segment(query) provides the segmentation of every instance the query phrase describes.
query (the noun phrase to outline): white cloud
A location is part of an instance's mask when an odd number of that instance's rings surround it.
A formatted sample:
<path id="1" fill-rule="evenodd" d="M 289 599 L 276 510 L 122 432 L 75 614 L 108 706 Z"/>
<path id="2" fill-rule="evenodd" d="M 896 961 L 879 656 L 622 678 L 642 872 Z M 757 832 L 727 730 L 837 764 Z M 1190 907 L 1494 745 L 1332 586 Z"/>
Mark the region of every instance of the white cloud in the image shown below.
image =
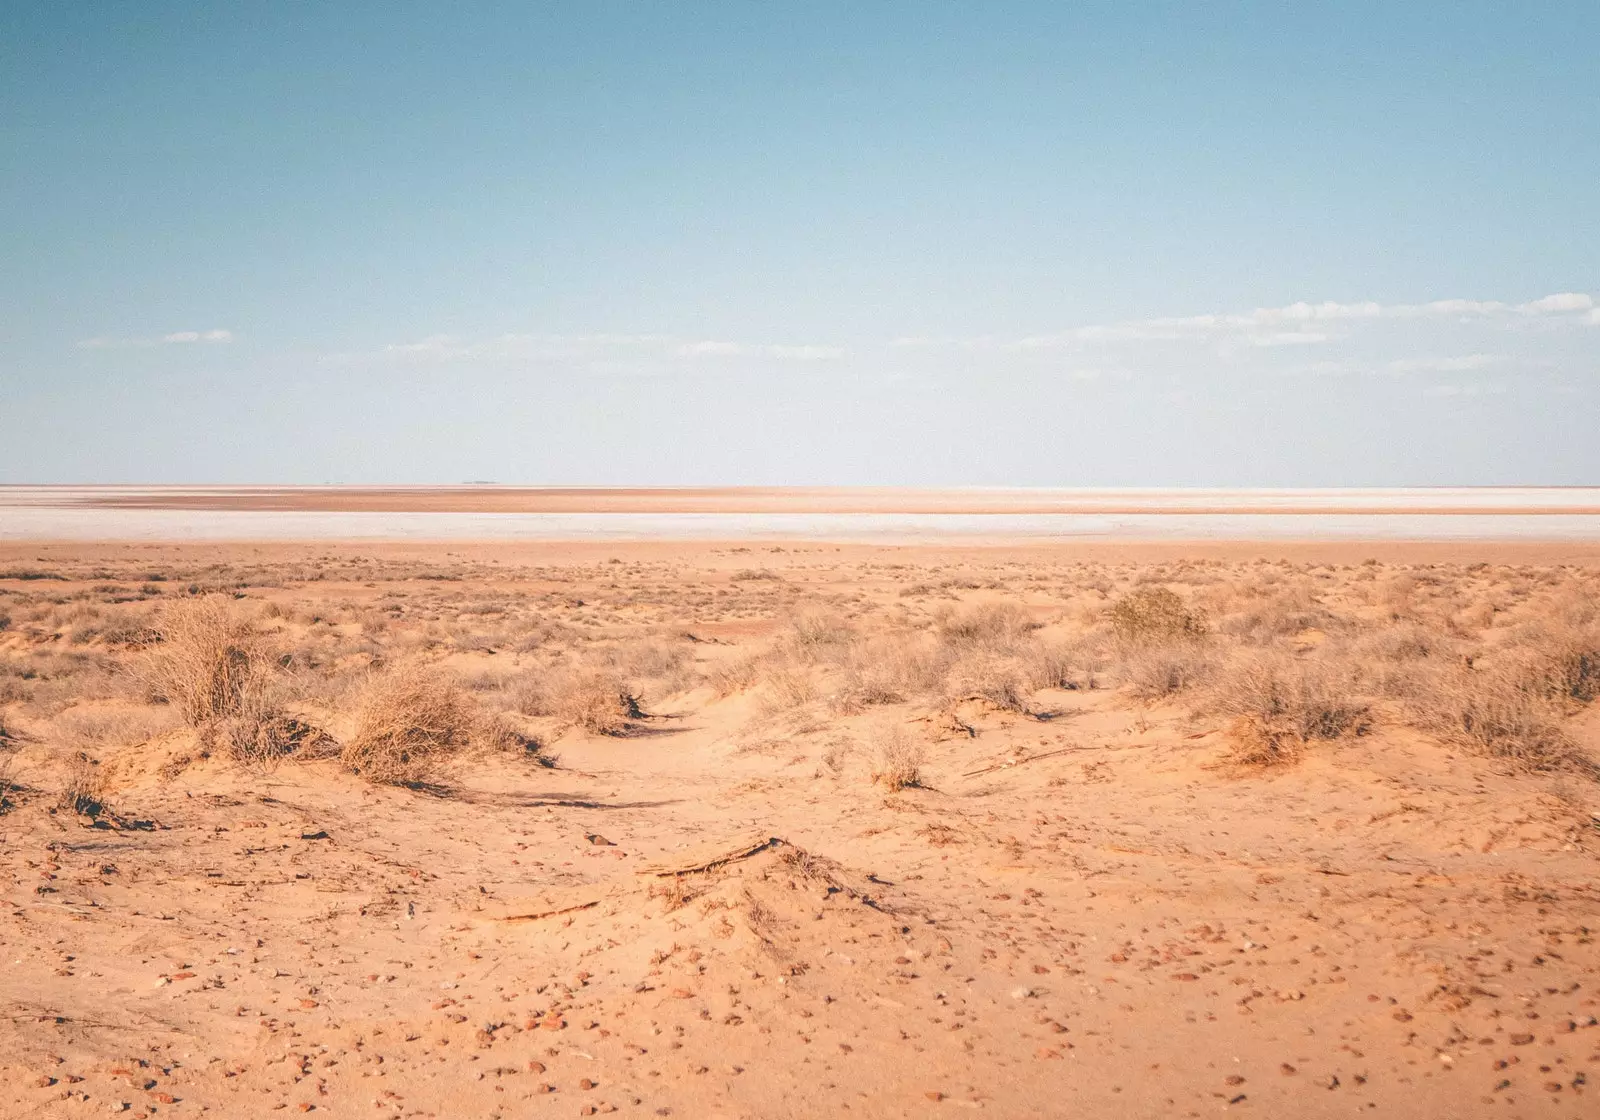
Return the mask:
<path id="1" fill-rule="evenodd" d="M 176 343 L 183 344 L 199 342 L 218 343 L 224 343 L 233 341 L 232 332 L 226 329 L 213 329 L 204 331 L 189 330 L 170 333 L 162 337 L 162 342 L 170 344 Z"/>
<path id="2" fill-rule="evenodd" d="M 1595 307 L 1595 301 L 1592 296 L 1584 293 L 1568 293 L 1553 294 L 1521 305 L 1517 310 L 1531 314 L 1557 313 L 1589 310 Z"/>
<path id="3" fill-rule="evenodd" d="M 621 362 L 682 363 L 728 359 L 761 359 L 783 361 L 819 361 L 843 359 L 849 352 L 841 346 L 818 344 L 761 344 L 721 340 L 686 340 L 663 334 L 507 334 L 485 339 L 468 339 L 448 334 L 436 334 L 406 343 L 391 343 L 372 353 L 329 355 L 323 361 L 336 365 L 378 360 L 453 362 L 477 360 L 494 361 L 568 361 L 586 363 L 595 368 Z"/>
<path id="4" fill-rule="evenodd" d="M 216 328 L 207 330 L 184 330 L 167 333 L 158 338 L 146 337 L 128 338 L 98 337 L 81 340 L 75 344 L 78 349 L 112 349 L 145 348 L 161 345 L 205 343 L 228 343 L 233 341 L 234 335 L 229 329 Z"/>
<path id="5" fill-rule="evenodd" d="M 1497 355 L 1475 353 L 1468 355 L 1395 360 L 1386 364 L 1385 369 L 1389 372 L 1399 374 L 1422 372 L 1463 372 L 1481 369 L 1494 365 L 1501 360 Z"/>
<path id="6" fill-rule="evenodd" d="M 1557 293 L 1517 305 L 1495 300 L 1446 299 L 1422 303 L 1386 304 L 1375 301 L 1339 302 L 1299 302 L 1244 311 L 1157 317 L 1084 325 L 1055 332 L 999 341 L 991 336 L 964 338 L 905 337 L 893 340 L 890 346 L 901 347 L 1023 351 L 1074 348 L 1082 345 L 1185 341 L 1203 338 L 1238 338 L 1257 346 L 1309 344 L 1331 340 L 1326 331 L 1306 330 L 1306 326 L 1389 321 L 1458 320 L 1493 320 L 1499 318 L 1546 318 L 1569 322 L 1594 322 L 1597 301 L 1586 293 Z M 1574 312 L 1590 312 L 1583 320 L 1573 319 Z"/>
<path id="7" fill-rule="evenodd" d="M 1270 347 L 1321 344 L 1330 340 L 1331 336 L 1325 333 L 1306 331 L 1286 331 L 1247 336 L 1251 345 L 1259 347 Z"/>
<path id="8" fill-rule="evenodd" d="M 1437 384 L 1424 387 L 1423 394 L 1429 397 L 1471 397 L 1501 395 L 1506 392 L 1506 386 L 1498 384 Z"/>

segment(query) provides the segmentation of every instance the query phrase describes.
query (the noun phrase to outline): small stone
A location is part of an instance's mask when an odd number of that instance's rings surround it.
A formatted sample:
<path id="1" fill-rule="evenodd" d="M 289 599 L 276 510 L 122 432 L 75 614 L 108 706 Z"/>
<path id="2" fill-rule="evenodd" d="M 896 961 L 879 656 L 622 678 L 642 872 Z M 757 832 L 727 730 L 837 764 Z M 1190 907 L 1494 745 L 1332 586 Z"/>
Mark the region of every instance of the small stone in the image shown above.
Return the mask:
<path id="1" fill-rule="evenodd" d="M 1530 1033 L 1517 1033 L 1510 1036 L 1509 1041 L 1512 1045 L 1519 1046 L 1528 1045 L 1535 1041 L 1535 1036 Z"/>
<path id="2" fill-rule="evenodd" d="M 586 1091 L 596 1088 L 596 1083 L 587 1077 L 579 1080 L 579 1089 Z"/>
<path id="3" fill-rule="evenodd" d="M 1410 1012 L 1403 1008 L 1399 1008 L 1392 1012 L 1392 1018 L 1400 1022 L 1407 1022 L 1412 1021 L 1414 1017 Z"/>
<path id="4" fill-rule="evenodd" d="M 1246 1079 L 1242 1076 L 1237 1074 L 1230 1074 L 1225 1079 L 1225 1083 L 1230 1086 L 1236 1086 L 1244 1083 Z"/>
<path id="5" fill-rule="evenodd" d="M 946 1095 L 939 1091 L 931 1090 L 925 1092 L 926 1099 L 936 1102 L 944 1100 Z"/>
<path id="6" fill-rule="evenodd" d="M 1288 1063 L 1282 1063 L 1280 1066 L 1280 1071 L 1286 1076 L 1297 1074 L 1297 1069 L 1292 1065 Z"/>

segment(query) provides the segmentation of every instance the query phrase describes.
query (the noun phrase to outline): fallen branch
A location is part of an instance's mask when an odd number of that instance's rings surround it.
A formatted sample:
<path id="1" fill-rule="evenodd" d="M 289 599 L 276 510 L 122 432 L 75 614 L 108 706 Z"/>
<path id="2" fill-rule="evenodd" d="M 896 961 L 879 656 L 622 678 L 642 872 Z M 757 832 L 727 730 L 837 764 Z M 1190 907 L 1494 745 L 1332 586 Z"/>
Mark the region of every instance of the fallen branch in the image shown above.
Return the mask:
<path id="1" fill-rule="evenodd" d="M 1069 753 L 1105 749 L 1097 744 L 1093 746 L 1069 746 L 991 765 L 972 771 L 964 773 L 962 777 L 972 777 L 1004 769 L 1012 768 L 1036 761 Z"/>

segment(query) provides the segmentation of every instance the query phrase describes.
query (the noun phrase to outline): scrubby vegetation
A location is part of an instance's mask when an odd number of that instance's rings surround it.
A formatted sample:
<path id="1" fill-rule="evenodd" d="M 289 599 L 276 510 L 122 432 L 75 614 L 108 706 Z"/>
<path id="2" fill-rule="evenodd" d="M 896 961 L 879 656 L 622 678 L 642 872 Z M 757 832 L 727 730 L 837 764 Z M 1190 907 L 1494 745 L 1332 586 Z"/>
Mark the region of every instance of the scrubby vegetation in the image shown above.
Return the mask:
<path id="1" fill-rule="evenodd" d="M 0 749 L 31 735 L 70 757 L 109 758 L 187 726 L 206 752 L 253 766 L 335 757 L 365 778 L 397 785 L 434 781 L 467 752 L 578 735 L 625 737 L 669 725 L 681 711 L 735 703 L 754 743 L 835 726 L 874 745 L 863 754 L 886 785 L 916 785 L 922 765 L 909 745 L 879 743 L 880 712 L 912 728 L 973 730 L 960 705 L 1040 722 L 1069 707 L 1068 693 L 1095 690 L 1123 697 L 1139 715 L 1226 728 L 1224 759 L 1251 765 L 1282 764 L 1386 725 L 1407 725 L 1443 743 L 1519 769 L 1588 771 L 1591 764 L 1569 721 L 1600 693 L 1599 579 L 1587 569 L 1254 563 L 870 565 L 816 579 L 799 563 L 683 573 L 652 563 L 508 569 L 462 560 L 449 570 L 346 556 L 300 562 L 220 563 L 175 569 L 50 566 L 0 579 Z"/>

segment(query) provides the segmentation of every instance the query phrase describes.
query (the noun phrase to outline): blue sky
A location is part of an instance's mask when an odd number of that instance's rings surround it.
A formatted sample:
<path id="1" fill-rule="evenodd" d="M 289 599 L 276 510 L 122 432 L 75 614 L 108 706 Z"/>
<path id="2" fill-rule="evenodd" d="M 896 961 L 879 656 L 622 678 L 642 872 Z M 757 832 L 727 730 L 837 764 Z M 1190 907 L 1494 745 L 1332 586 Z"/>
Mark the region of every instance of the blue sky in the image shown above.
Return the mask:
<path id="1" fill-rule="evenodd" d="M 1281 485 L 1600 483 L 1600 4 L 1212 4 L 167 4 L 148 2 L 0 7 L 0 481 L 461 482 L 640 484 Z"/>

